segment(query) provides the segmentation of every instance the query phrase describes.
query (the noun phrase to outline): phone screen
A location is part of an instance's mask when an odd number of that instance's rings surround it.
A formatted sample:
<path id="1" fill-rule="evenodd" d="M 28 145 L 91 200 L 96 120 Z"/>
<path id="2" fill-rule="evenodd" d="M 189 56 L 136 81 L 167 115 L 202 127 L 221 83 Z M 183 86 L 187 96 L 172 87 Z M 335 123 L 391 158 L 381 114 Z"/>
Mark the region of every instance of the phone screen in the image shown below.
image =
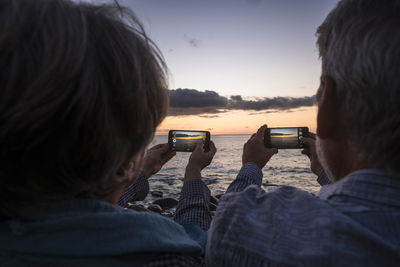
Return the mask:
<path id="1" fill-rule="evenodd" d="M 303 148 L 303 144 L 301 142 L 302 136 L 308 136 L 308 127 L 289 127 L 285 128 L 270 128 L 266 129 L 265 140 L 265 147 L 274 147 L 280 149 L 292 149 Z"/>
<path id="2" fill-rule="evenodd" d="M 192 152 L 195 148 L 198 143 L 204 143 L 204 147 L 205 151 L 209 150 L 210 133 L 206 131 L 198 131 L 178 130 L 171 130 L 169 133 L 169 142 L 171 150 L 175 151 L 188 152 Z"/>

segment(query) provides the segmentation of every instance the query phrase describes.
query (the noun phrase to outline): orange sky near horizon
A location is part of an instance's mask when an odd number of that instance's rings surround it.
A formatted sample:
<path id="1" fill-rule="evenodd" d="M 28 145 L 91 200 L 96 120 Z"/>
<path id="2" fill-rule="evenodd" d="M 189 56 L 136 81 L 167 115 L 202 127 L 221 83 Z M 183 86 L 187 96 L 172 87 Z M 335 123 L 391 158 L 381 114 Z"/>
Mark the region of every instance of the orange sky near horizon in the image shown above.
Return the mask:
<path id="1" fill-rule="evenodd" d="M 305 107 L 283 111 L 249 111 L 237 110 L 216 114 L 212 114 L 181 116 L 170 116 L 166 118 L 156 130 L 156 135 L 167 135 L 169 130 L 205 130 L 210 131 L 212 135 L 233 134 L 250 134 L 256 132 L 258 128 L 264 124 L 266 124 L 270 127 L 295 127 L 308 126 L 311 132 L 316 132 L 316 124 L 317 106 L 312 107 Z"/>

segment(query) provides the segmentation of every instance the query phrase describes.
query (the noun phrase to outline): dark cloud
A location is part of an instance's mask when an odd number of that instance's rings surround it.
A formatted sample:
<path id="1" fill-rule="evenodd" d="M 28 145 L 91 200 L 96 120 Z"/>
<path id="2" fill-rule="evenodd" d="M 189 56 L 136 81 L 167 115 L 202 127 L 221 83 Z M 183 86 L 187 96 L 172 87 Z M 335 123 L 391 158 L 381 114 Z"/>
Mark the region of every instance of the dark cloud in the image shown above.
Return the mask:
<path id="1" fill-rule="evenodd" d="M 231 100 L 236 101 L 242 101 L 242 97 L 239 95 L 234 95 L 230 97 Z"/>
<path id="2" fill-rule="evenodd" d="M 315 104 L 315 96 L 309 97 L 300 97 L 296 98 L 292 97 L 285 97 L 263 98 L 259 98 L 255 100 L 231 100 L 229 104 L 228 108 L 232 109 L 251 110 L 266 110 L 273 109 L 284 110 L 289 109 L 306 106 L 311 106 Z"/>
<path id="3" fill-rule="evenodd" d="M 184 36 L 184 40 L 188 42 L 190 46 L 194 47 L 198 47 L 200 45 L 201 41 L 201 40 L 191 37 L 185 34 Z"/>
<path id="4" fill-rule="evenodd" d="M 257 98 L 254 100 L 245 100 L 239 95 L 230 96 L 229 98 L 219 95 L 217 92 L 208 90 L 204 91 L 200 91 L 193 89 L 178 89 L 174 90 L 170 90 L 170 103 L 169 116 L 195 115 L 206 114 L 201 116 L 211 118 L 219 115 L 206 115 L 209 114 L 216 114 L 226 112 L 232 110 L 264 111 L 260 113 L 268 113 L 279 112 L 284 110 L 287 111 L 291 109 L 302 107 L 311 106 L 315 105 L 315 96 L 297 97 L 285 97 L 263 98 Z M 258 114 L 258 112 L 254 112 L 253 115 Z"/>
<path id="5" fill-rule="evenodd" d="M 251 112 L 247 114 L 250 115 L 256 115 L 265 114 L 269 114 L 273 113 L 282 112 L 281 110 L 272 109 L 274 110 L 261 111 L 255 112 Z M 284 111 L 287 112 L 291 112 L 289 109 L 288 111 Z"/>
<path id="6" fill-rule="evenodd" d="M 171 107 L 171 105 L 168 111 L 168 116 L 178 116 L 193 115 L 208 114 L 216 114 L 226 112 L 229 110 L 220 109 L 212 107 L 207 107 L 187 108 L 179 108 Z M 202 116 L 206 116 L 208 115 L 204 115 Z"/>
<path id="7" fill-rule="evenodd" d="M 278 109 L 271 109 L 273 110 L 259 111 L 248 113 L 248 115 L 253 115 L 268 114 L 282 112 L 286 113 L 299 112 L 305 111 L 305 109 L 290 109 L 286 110 Z"/>
<path id="8" fill-rule="evenodd" d="M 177 89 L 175 90 L 170 90 L 170 106 L 176 108 L 187 108 L 210 107 L 216 107 L 225 108 L 228 103 L 228 98 L 221 96 L 216 92 L 207 90 L 203 92 L 193 89 Z"/>

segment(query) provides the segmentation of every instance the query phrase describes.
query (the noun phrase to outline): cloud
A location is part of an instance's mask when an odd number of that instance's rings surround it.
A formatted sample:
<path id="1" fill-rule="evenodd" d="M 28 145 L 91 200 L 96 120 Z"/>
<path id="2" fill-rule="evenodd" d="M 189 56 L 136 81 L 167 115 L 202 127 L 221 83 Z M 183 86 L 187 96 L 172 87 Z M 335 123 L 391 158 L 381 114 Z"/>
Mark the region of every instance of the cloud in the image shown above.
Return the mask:
<path id="1" fill-rule="evenodd" d="M 315 96 L 307 97 L 285 97 L 263 98 L 258 98 L 255 100 L 247 100 L 239 99 L 236 95 L 234 99 L 230 98 L 229 107 L 230 109 L 253 110 L 267 110 L 272 109 L 285 110 L 300 107 L 307 106 L 311 106 L 315 104 Z"/>
<path id="2" fill-rule="evenodd" d="M 191 115 L 210 114 L 215 114 L 227 112 L 229 110 L 219 109 L 214 107 L 210 107 L 190 108 L 175 108 L 170 106 L 169 110 L 168 111 L 168 116 L 182 116 Z M 204 115 L 202 116 L 206 116 L 208 115 Z"/>
<path id="3" fill-rule="evenodd" d="M 272 110 L 260 111 L 259 111 L 248 113 L 248 115 L 253 115 L 268 114 L 280 112 L 288 113 L 297 112 L 301 112 L 306 110 L 304 109 L 295 109 L 297 110 L 291 109 L 286 110 L 278 109 L 270 109 Z"/>
<path id="4" fill-rule="evenodd" d="M 190 46 L 197 48 L 200 44 L 201 42 L 202 41 L 193 37 L 187 36 L 189 35 L 184 34 L 184 40 L 188 42 Z"/>
<path id="5" fill-rule="evenodd" d="M 170 90 L 170 106 L 176 108 L 188 108 L 211 107 L 219 107 L 223 108 L 227 106 L 229 100 L 225 97 L 221 96 L 216 92 L 207 90 L 203 92 L 193 89 L 178 89 L 174 90 Z"/>
<path id="6" fill-rule="evenodd" d="M 202 117 L 209 118 L 213 118 L 219 116 L 215 114 L 227 112 L 231 110 L 240 110 L 257 111 L 250 114 L 253 114 L 264 113 L 270 113 L 282 111 L 287 111 L 291 109 L 302 107 L 313 106 L 315 103 L 315 96 L 295 97 L 256 98 L 253 100 L 245 100 L 241 95 L 234 95 L 229 97 L 221 96 L 217 92 L 208 90 L 204 91 L 200 91 L 193 89 L 177 89 L 175 90 L 170 90 L 170 103 L 169 116 L 198 115 L 202 114 Z"/>
<path id="7" fill-rule="evenodd" d="M 221 116 L 217 115 L 201 115 L 198 117 L 207 118 L 217 118 Z"/>
<path id="8" fill-rule="evenodd" d="M 282 111 L 280 110 L 273 109 L 273 110 L 262 111 L 252 112 L 248 113 L 248 115 L 257 115 L 264 114 L 268 114 L 280 112 Z M 288 111 L 284 111 L 287 112 L 291 112 L 289 109 Z"/>
<path id="9" fill-rule="evenodd" d="M 242 101 L 243 100 L 241 96 L 239 95 L 234 95 L 230 97 L 231 100 L 236 101 Z"/>

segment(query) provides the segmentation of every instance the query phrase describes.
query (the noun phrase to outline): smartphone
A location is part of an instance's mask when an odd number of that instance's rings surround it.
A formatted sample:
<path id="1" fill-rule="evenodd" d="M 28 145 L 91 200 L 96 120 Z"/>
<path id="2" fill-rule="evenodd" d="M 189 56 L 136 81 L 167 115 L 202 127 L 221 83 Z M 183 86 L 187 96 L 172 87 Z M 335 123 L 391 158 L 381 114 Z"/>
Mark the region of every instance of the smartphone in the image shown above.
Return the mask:
<path id="1" fill-rule="evenodd" d="M 194 151 L 195 147 L 196 147 L 197 143 L 204 143 L 204 151 L 207 152 L 209 151 L 210 139 L 210 132 L 206 131 L 181 130 L 169 130 L 168 141 L 171 150 L 181 152 L 190 152 Z"/>
<path id="2" fill-rule="evenodd" d="M 264 141 L 265 147 L 271 148 L 286 149 L 300 149 L 304 147 L 300 140 L 304 137 L 308 137 L 309 130 L 308 127 L 280 127 L 278 128 L 267 128 L 265 131 Z"/>

